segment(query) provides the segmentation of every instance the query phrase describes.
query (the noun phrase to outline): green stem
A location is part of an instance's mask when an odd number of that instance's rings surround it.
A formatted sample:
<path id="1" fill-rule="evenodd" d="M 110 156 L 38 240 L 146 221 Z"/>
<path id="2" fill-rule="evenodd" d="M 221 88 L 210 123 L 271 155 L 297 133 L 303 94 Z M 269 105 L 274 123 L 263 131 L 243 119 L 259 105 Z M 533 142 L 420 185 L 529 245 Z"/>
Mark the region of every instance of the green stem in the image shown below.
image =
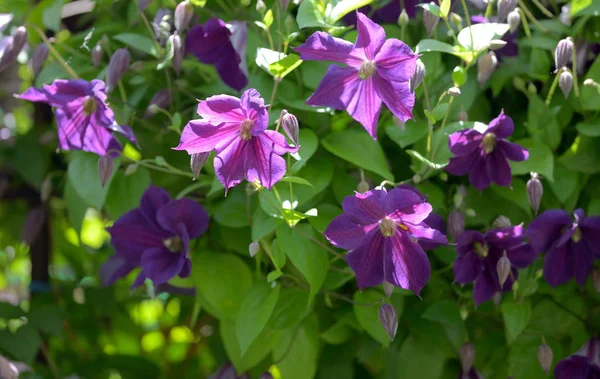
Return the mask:
<path id="1" fill-rule="evenodd" d="M 157 50 L 157 52 L 160 56 L 162 49 L 156 38 L 154 31 L 144 13 L 145 12 L 140 12 L 140 16 L 149 34 L 150 38 L 154 43 Z"/>
<path id="2" fill-rule="evenodd" d="M 546 8 L 543 5 L 539 0 L 532 0 L 532 1 L 537 8 L 546 16 L 550 18 L 554 18 L 554 15 Z"/>
<path id="3" fill-rule="evenodd" d="M 443 18 L 443 19 L 448 29 L 451 33 L 452 36 L 455 43 L 455 44 L 460 45 L 456 35 L 454 31 L 449 22 L 447 17 Z"/>
<path id="4" fill-rule="evenodd" d="M 290 202 L 293 203 L 293 184 L 290 180 L 289 184 L 290 198 Z M 289 170 L 291 170 L 290 154 L 287 154 L 287 165 Z"/>
<path id="5" fill-rule="evenodd" d="M 275 77 L 274 80 L 274 84 L 271 95 L 268 108 L 268 112 L 270 112 L 272 108 L 272 104 L 273 104 L 278 86 L 281 79 L 277 77 Z"/>
<path id="6" fill-rule="evenodd" d="M 128 102 L 127 97 L 124 86 L 123 87 L 122 80 L 119 80 L 117 84 L 118 84 L 118 86 L 121 98 L 125 106 L 128 106 Z"/>
<path id="7" fill-rule="evenodd" d="M 523 1 L 524 0 L 519 0 L 518 2 L 521 10 L 525 13 L 534 24 L 539 27 L 542 32 L 546 33 L 546 29 L 542 26 L 534 16 L 529 10 Z"/>
<path id="8" fill-rule="evenodd" d="M 494 1 L 493 0 L 489 0 L 486 8 L 485 15 L 484 17 L 488 19 L 491 17 L 492 13 L 492 6 L 494 3 Z"/>
<path id="9" fill-rule="evenodd" d="M 263 239 L 260 239 L 259 242 L 260 245 L 269 257 L 271 260 L 277 271 L 281 271 L 279 266 L 277 264 L 273 257 L 271 248 L 268 245 Z"/>
<path id="10" fill-rule="evenodd" d="M 50 52 L 61 65 L 70 76 L 74 79 L 79 79 L 78 75 L 68 64 L 54 47 L 43 31 L 38 27 L 32 24 L 27 24 L 27 26 L 34 28 L 40 37 L 48 47 Z"/>
<path id="11" fill-rule="evenodd" d="M 579 88 L 577 74 L 577 65 L 576 54 L 576 50 L 577 49 L 573 48 L 572 55 L 572 69 L 573 83 L 573 87 L 576 99 L 577 98 L 579 98 Z"/>
<path id="12" fill-rule="evenodd" d="M 440 134 L 441 134 L 447 122 L 450 112 L 452 104 L 455 98 L 454 97 L 450 97 L 450 99 L 448 103 L 448 107 L 445 115 L 439 130 Z M 432 163 L 434 159 L 437 151 L 437 147 L 440 145 L 438 143 L 433 151 L 431 157 L 431 158 Z M 426 167 L 429 168 L 429 166 Z"/>
<path id="13" fill-rule="evenodd" d="M 528 21 L 526 16 L 522 9 L 519 9 L 519 11 L 522 21 L 525 32 L 529 40 L 530 39 L 531 41 L 532 37 L 531 30 L 530 30 Z"/>
<path id="14" fill-rule="evenodd" d="M 474 60 L 475 56 L 475 52 L 473 50 L 474 42 L 472 30 L 471 26 L 471 21 L 467 5 L 465 0 L 461 0 L 461 2 L 463 9 L 465 13 L 465 16 L 467 20 L 467 24 L 469 28 L 470 39 L 471 45 L 472 60 Z"/>
<path id="15" fill-rule="evenodd" d="M 189 177 L 193 179 L 194 177 L 193 173 L 190 173 L 175 169 L 171 166 L 169 166 L 170 168 L 161 167 L 150 163 L 150 162 L 142 160 L 143 161 L 139 161 L 136 163 L 144 167 L 158 171 L 164 172 L 172 174 L 184 176 Z"/>
<path id="16" fill-rule="evenodd" d="M 559 80 L 559 79 L 561 72 L 559 71 L 555 76 L 554 80 L 552 84 L 545 102 L 546 105 L 550 105 L 551 102 L 555 91 L 557 87 Z"/>

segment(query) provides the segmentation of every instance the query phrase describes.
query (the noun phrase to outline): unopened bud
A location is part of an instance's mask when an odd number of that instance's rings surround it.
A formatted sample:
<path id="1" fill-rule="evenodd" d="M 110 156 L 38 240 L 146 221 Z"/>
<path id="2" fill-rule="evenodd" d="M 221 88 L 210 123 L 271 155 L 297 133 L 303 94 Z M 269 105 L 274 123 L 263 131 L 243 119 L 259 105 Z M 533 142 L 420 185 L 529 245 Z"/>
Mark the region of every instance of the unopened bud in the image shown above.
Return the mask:
<path id="1" fill-rule="evenodd" d="M 532 95 L 536 95 L 538 91 L 536 85 L 534 83 L 530 82 L 529 84 L 528 82 L 527 91 Z"/>
<path id="2" fill-rule="evenodd" d="M 495 40 L 491 40 L 489 44 L 489 49 L 492 50 L 497 50 L 503 48 L 507 43 L 506 41 L 498 39 L 493 39 Z"/>
<path id="3" fill-rule="evenodd" d="M 16 30 L 12 38 L 12 40 L 4 49 L 4 51 L 0 59 L 0 71 L 2 71 L 7 67 L 16 61 L 18 56 L 22 50 L 24 46 L 27 41 L 27 36 L 28 36 L 26 28 L 23 26 L 19 26 Z"/>
<path id="4" fill-rule="evenodd" d="M 263 0 L 257 0 L 256 7 L 257 12 L 263 15 L 265 14 L 267 9 L 266 5 Z"/>
<path id="5" fill-rule="evenodd" d="M 447 93 L 449 96 L 456 97 L 461 95 L 461 92 L 459 88 L 455 86 L 449 89 L 448 89 Z"/>
<path id="6" fill-rule="evenodd" d="M 436 15 L 432 13 L 427 10 L 424 10 L 423 19 L 423 23 L 430 37 L 433 33 L 439 21 L 439 17 Z"/>
<path id="7" fill-rule="evenodd" d="M 397 22 L 400 27 L 405 27 L 409 22 L 409 17 L 405 9 L 402 9 Z"/>
<path id="8" fill-rule="evenodd" d="M 281 125 L 289 138 L 291 139 L 295 146 L 299 146 L 299 126 L 297 118 L 292 114 L 287 112 L 287 110 L 283 110 L 281 114 Z"/>
<path id="9" fill-rule="evenodd" d="M 121 48 L 116 51 L 111 57 L 107 71 L 106 78 L 106 89 L 109 94 L 114 89 L 117 83 L 123 76 L 127 70 L 129 66 L 130 62 L 130 54 L 127 49 Z"/>
<path id="10" fill-rule="evenodd" d="M 583 85 L 587 87 L 593 87 L 597 85 L 597 84 L 593 79 L 589 78 L 588 78 L 584 80 Z"/>
<path id="11" fill-rule="evenodd" d="M 559 87 L 563 93 L 565 97 L 566 99 L 570 93 L 571 90 L 573 85 L 573 77 L 571 73 L 567 70 L 565 69 L 561 74 L 560 72 L 559 81 Z"/>
<path id="12" fill-rule="evenodd" d="M 507 18 L 507 22 L 509 25 L 510 32 L 513 33 L 517 30 L 520 24 L 521 20 L 520 11 L 519 13 L 519 8 L 515 8 L 513 11 L 508 14 Z"/>
<path id="13" fill-rule="evenodd" d="M 102 47 L 98 43 L 91 51 L 91 58 L 92 62 L 95 67 L 98 67 L 102 61 L 103 56 L 103 52 Z"/>
<path id="14" fill-rule="evenodd" d="M 448 233 L 453 241 L 457 241 L 458 237 L 464 232 L 465 225 L 465 221 L 463 212 L 457 209 L 454 209 L 449 213 L 448 218 Z"/>
<path id="15" fill-rule="evenodd" d="M 283 11 L 285 11 L 287 8 L 289 4 L 290 0 L 279 0 L 280 8 Z"/>
<path id="16" fill-rule="evenodd" d="M 535 214 L 537 215 L 539 209 L 543 194 L 543 186 L 541 182 L 537 173 L 533 172 L 532 171 L 530 180 L 526 183 L 526 189 L 528 196 L 529 201 L 533 209 Z"/>
<path id="17" fill-rule="evenodd" d="M 511 264 L 510 260 L 507 256 L 505 250 L 504 253 L 502 257 L 498 260 L 496 267 L 499 280 L 500 287 L 503 287 L 511 271 Z"/>
<path id="18" fill-rule="evenodd" d="M 426 69 L 424 63 L 419 59 L 417 59 L 416 63 L 415 70 L 410 80 L 410 90 L 413 94 L 414 93 L 416 89 L 417 89 L 424 79 L 424 77 L 426 74 Z"/>
<path id="19" fill-rule="evenodd" d="M 172 66 L 178 76 L 179 76 L 184 55 L 185 51 L 185 46 L 182 44 L 180 35 L 175 34 L 169 37 L 169 42 L 171 43 L 173 51 Z"/>
<path id="20" fill-rule="evenodd" d="M 176 30 L 180 35 L 187 28 L 190 23 L 194 13 L 194 9 L 192 4 L 186 0 L 177 5 L 174 16 L 174 22 Z"/>
<path id="21" fill-rule="evenodd" d="M 206 152 L 202 153 L 190 154 L 190 164 L 191 170 L 194 176 L 194 180 L 197 178 L 202 168 L 208 159 L 210 155 L 210 152 Z"/>
<path id="22" fill-rule="evenodd" d="M 102 187 L 104 187 L 110 178 L 112 174 L 114 166 L 113 160 L 108 154 L 101 157 L 98 161 L 98 174 L 100 182 Z"/>
<path id="23" fill-rule="evenodd" d="M 413 174 L 412 180 L 414 184 L 417 184 L 421 182 L 422 178 L 419 174 L 415 174 L 414 176 Z"/>
<path id="24" fill-rule="evenodd" d="M 384 329 L 393 341 L 394 337 L 395 338 L 398 326 L 398 319 L 397 314 L 393 306 L 389 304 L 383 304 L 379 309 L 378 313 L 379 319 Z"/>
<path id="25" fill-rule="evenodd" d="M 34 49 L 32 56 L 32 67 L 35 77 L 39 73 L 45 62 L 49 54 L 49 50 L 48 46 L 44 43 L 39 43 Z"/>
<path id="26" fill-rule="evenodd" d="M 41 207 L 31 208 L 26 217 L 21 234 L 21 241 L 30 246 L 37 241 L 39 235 L 45 222 L 46 218 L 46 211 Z"/>
<path id="27" fill-rule="evenodd" d="M 495 70 L 497 65 L 497 59 L 495 54 L 491 51 L 487 53 L 489 54 L 485 54 L 479 59 L 477 68 L 478 70 L 477 75 L 477 79 L 481 86 L 485 84 Z"/>
<path id="28" fill-rule="evenodd" d="M 569 37 L 559 41 L 556 47 L 555 52 L 555 65 L 557 70 L 567 66 L 571 59 L 574 47 L 573 40 Z"/>
<path id="29" fill-rule="evenodd" d="M 370 186 L 369 185 L 366 181 L 362 180 L 361 180 L 358 185 L 357 188 L 357 192 L 362 194 L 367 192 L 370 190 Z"/>
<path id="30" fill-rule="evenodd" d="M 254 257 L 260 250 L 260 246 L 258 242 L 254 241 L 255 242 L 250 243 L 249 248 L 249 253 L 250 257 Z"/>
<path id="31" fill-rule="evenodd" d="M 137 163 L 133 163 L 129 165 L 128 165 L 125 170 L 124 172 L 124 176 L 129 176 L 134 174 L 137 170 L 138 165 Z"/>
<path id="32" fill-rule="evenodd" d="M 42 202 L 42 203 L 46 203 L 49 199 L 51 195 L 52 191 L 52 181 L 48 178 L 47 178 L 41 183 L 40 190 L 40 198 Z"/>
<path id="33" fill-rule="evenodd" d="M 458 120 L 463 122 L 467 122 L 468 120 L 468 113 L 466 111 L 462 110 L 458 112 Z"/>
<path id="34" fill-rule="evenodd" d="M 386 297 L 386 298 L 390 298 L 393 293 L 394 289 L 395 286 L 391 283 L 387 281 L 384 281 L 383 284 L 384 293 Z"/>
<path id="35" fill-rule="evenodd" d="M 162 89 L 155 94 L 150 101 L 145 113 L 146 118 L 151 116 L 157 113 L 160 109 L 164 109 L 168 107 L 171 102 L 171 98 L 168 89 Z"/>
<path id="36" fill-rule="evenodd" d="M 476 217 L 477 214 L 475 210 L 471 208 L 467 208 L 466 210 L 465 208 L 465 215 L 469 217 Z"/>
<path id="37" fill-rule="evenodd" d="M 595 289 L 599 294 L 600 292 L 600 269 L 596 268 L 593 270 L 592 271 L 592 282 Z"/>
<path id="38" fill-rule="evenodd" d="M 553 352 L 551 348 L 548 344 L 544 343 L 539 346 L 537 356 L 538 356 L 538 360 L 543 370 L 548 374 L 550 370 L 552 364 L 553 356 Z"/>
<path id="39" fill-rule="evenodd" d="M 509 218 L 503 215 L 499 215 L 494 221 L 492 225 L 493 228 L 508 228 L 511 226 L 511 222 Z"/>
<path id="40" fill-rule="evenodd" d="M 453 12 L 451 12 L 450 15 L 450 19 L 452 23 L 458 27 L 458 29 L 462 29 L 462 21 L 463 21 L 462 17 L 457 14 Z"/>
<path id="41" fill-rule="evenodd" d="M 498 307 L 501 301 L 502 297 L 502 293 L 501 292 L 497 292 L 492 296 L 493 304 L 496 306 L 494 307 Z"/>
<path id="42" fill-rule="evenodd" d="M 497 5 L 497 22 L 501 22 L 500 23 L 504 22 L 507 18 L 508 14 L 514 10 L 517 5 L 517 0 L 498 0 Z"/>
<path id="43" fill-rule="evenodd" d="M 472 369 L 475 358 L 475 346 L 471 343 L 465 343 L 461 346 L 459 356 L 462 369 L 463 372 L 468 372 Z"/>

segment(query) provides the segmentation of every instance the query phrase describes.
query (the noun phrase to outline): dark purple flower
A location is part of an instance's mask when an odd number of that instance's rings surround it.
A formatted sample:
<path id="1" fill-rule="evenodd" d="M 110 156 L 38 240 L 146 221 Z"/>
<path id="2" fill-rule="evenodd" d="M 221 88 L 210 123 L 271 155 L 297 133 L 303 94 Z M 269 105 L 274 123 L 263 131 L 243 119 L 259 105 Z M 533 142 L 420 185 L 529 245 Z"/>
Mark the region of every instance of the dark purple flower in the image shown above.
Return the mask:
<path id="1" fill-rule="evenodd" d="M 55 114 L 59 140 L 59 148 L 63 150 L 83 150 L 103 156 L 110 150 L 122 150 L 119 141 L 113 136 L 112 131 L 121 133 L 134 143 L 136 142 L 133 132 L 129 127 L 116 124 L 113 111 L 107 106 L 107 96 L 105 90 L 105 83 L 100 80 L 93 80 L 89 82 L 82 80 L 56 80 L 50 85 L 44 85 L 44 89 L 30 88 L 17 98 L 30 101 L 46 103 L 56 108 Z"/>
<path id="2" fill-rule="evenodd" d="M 524 232 L 522 224 L 514 227 L 493 229 L 483 234 L 477 231 L 468 230 L 462 233 L 457 242 L 457 257 L 453 268 L 456 283 L 475 283 L 473 296 L 476 304 L 478 305 L 492 298 L 496 292 L 510 290 L 514 281 L 518 278 L 517 268 L 521 269 L 530 265 L 535 260 L 536 255 L 530 245 L 525 242 Z M 505 251 L 512 266 L 511 272 L 503 286 L 500 286 L 497 270 L 497 264 Z"/>
<path id="3" fill-rule="evenodd" d="M 600 378 L 600 338 L 595 337 L 586 342 L 576 353 L 561 361 L 555 366 L 554 374 L 556 379 L 596 379 Z"/>
<path id="4" fill-rule="evenodd" d="M 449 149 L 456 156 L 450 159 L 446 170 L 453 175 L 459 176 L 469 174 L 470 183 L 475 187 L 481 190 L 489 186 L 491 182 L 503 186 L 511 186 L 512 175 L 508 160 L 521 161 L 528 159 L 529 154 L 527 150 L 518 145 L 504 140 L 514 133 L 514 122 L 502 111 L 498 117 L 492 120 L 485 130 L 471 129 L 464 129 L 449 135 Z"/>
<path id="5" fill-rule="evenodd" d="M 396 188 L 388 192 L 382 189 L 375 189 L 362 194 L 357 193 L 353 196 L 347 196 L 343 202 L 344 214 L 338 216 L 330 223 L 325 232 L 326 237 L 334 246 L 351 251 L 345 256 L 347 261 L 356 274 L 358 285 L 360 289 L 380 285 L 384 280 L 396 286 L 411 290 L 418 295 L 430 276 L 431 268 L 427 256 L 417 241 L 423 240 L 442 244 L 447 243 L 446 237 L 437 230 L 431 228 L 423 222 L 431 214 L 432 207 L 415 192 L 402 188 Z"/>
<path id="6" fill-rule="evenodd" d="M 518 55 L 518 47 L 517 42 L 518 32 L 516 29 L 514 33 L 508 32 L 501 39 L 508 43 L 503 47 L 494 51 L 498 59 L 500 60 L 504 57 L 513 57 Z M 471 17 L 472 24 L 486 23 L 490 23 L 490 20 L 481 15 L 477 15 Z"/>
<path id="7" fill-rule="evenodd" d="M 214 168 L 217 176 L 226 189 L 230 188 L 238 184 L 245 178 L 250 182 L 258 183 L 269 189 L 284 176 L 286 169 L 286 162 L 280 155 L 290 152 L 295 152 L 299 149 L 288 145 L 286 139 L 281 133 L 267 129 L 269 118 L 269 114 L 259 93 L 254 89 L 248 89 L 243 93 L 241 100 L 233 96 L 223 95 L 213 96 L 199 103 L 197 112 L 203 119 L 190 121 L 183 130 L 180 143 L 174 150 L 185 150 L 190 154 L 206 153 L 215 150 Z"/>
<path id="8" fill-rule="evenodd" d="M 358 36 L 355 44 L 340 39 L 323 32 L 316 32 L 309 37 L 304 44 L 296 48 L 302 60 L 323 60 L 346 64 L 346 67 L 331 65 L 318 87 L 306 103 L 315 106 L 325 106 L 337 109 L 345 109 L 357 121 L 362 124 L 373 138 L 377 138 L 377 124 L 382 102 L 386 104 L 393 114 L 403 122 L 411 119 L 415 98 L 414 94 L 410 92 L 409 81 L 415 70 L 417 55 L 403 42 L 394 38 L 386 39 L 385 30 L 361 13 L 357 13 L 358 21 Z"/>
<path id="9" fill-rule="evenodd" d="M 554 209 L 543 213 L 531 222 L 527 232 L 531 245 L 537 253 L 545 252 L 544 267 L 544 275 L 546 280 L 550 285 L 555 286 L 566 283 L 573 277 L 580 285 L 584 286 L 595 259 L 600 257 L 600 216 L 586 217 L 584 211 L 580 209 L 574 211 L 574 222 L 566 211 Z"/>
<path id="10" fill-rule="evenodd" d="M 132 287 L 134 288 L 142 284 L 146 278 L 150 278 L 157 286 L 167 282 L 178 274 L 181 278 L 189 277 L 191 270 L 191 262 L 189 258 L 189 246 L 190 240 L 198 237 L 204 233 L 208 227 L 209 217 L 203 207 L 190 199 L 182 199 L 172 200 L 166 191 L 154 186 L 150 186 L 143 195 L 140 203 L 140 207 L 130 211 L 117 220 L 108 230 L 111 236 L 111 242 L 116 252 L 101 268 L 100 276 L 105 284 L 111 284 L 117 279 L 126 275 L 136 267 L 141 267 L 142 271 L 138 275 Z"/>
<path id="11" fill-rule="evenodd" d="M 249 379 L 250 377 L 248 373 L 244 373 L 238 376 L 234 367 L 231 363 L 227 363 L 222 366 L 214 373 L 208 379 Z"/>
<path id="12" fill-rule="evenodd" d="M 387 4 L 380 8 L 379 8 L 372 12 L 373 8 L 370 6 L 365 6 L 358 9 L 358 12 L 366 15 L 370 15 L 372 21 L 378 24 L 396 24 L 402 10 L 401 0 L 392 0 Z M 410 18 L 415 18 L 417 9 L 416 5 L 425 1 L 413 0 L 404 0 L 404 8 Z M 357 25 L 357 17 L 356 12 L 349 12 L 341 21 L 346 25 Z"/>
<path id="13" fill-rule="evenodd" d="M 186 51 L 196 56 L 202 63 L 214 65 L 223 82 L 234 89 L 241 90 L 248 84 L 245 53 L 247 40 L 245 24 L 241 25 L 238 23 L 228 25 L 223 20 L 213 17 L 207 21 L 204 25 L 198 25 L 194 27 L 187 33 L 185 41 L 186 45 Z"/>
<path id="14" fill-rule="evenodd" d="M 441 215 L 432 212 L 424 221 L 424 224 L 431 228 L 440 231 L 444 236 L 446 233 L 446 225 L 445 221 Z M 418 243 L 425 251 L 432 250 L 440 246 L 446 245 L 448 241 L 441 243 L 428 240 L 419 240 Z M 402 184 L 397 187 L 398 188 L 409 190 L 417 194 L 423 202 L 427 202 L 427 196 L 422 194 L 414 187 L 410 185 L 406 184 Z"/>

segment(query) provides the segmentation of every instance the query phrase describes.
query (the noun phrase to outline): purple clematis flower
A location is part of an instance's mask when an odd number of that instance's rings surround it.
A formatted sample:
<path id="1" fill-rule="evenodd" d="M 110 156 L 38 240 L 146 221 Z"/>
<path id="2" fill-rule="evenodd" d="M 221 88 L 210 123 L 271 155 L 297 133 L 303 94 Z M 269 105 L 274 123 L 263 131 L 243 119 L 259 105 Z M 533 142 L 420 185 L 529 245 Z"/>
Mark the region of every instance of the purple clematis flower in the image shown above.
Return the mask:
<path id="1" fill-rule="evenodd" d="M 428 226 L 433 229 L 437 230 L 444 235 L 446 234 L 446 226 L 444 218 L 438 214 L 432 212 L 424 221 L 424 224 Z M 432 250 L 440 246 L 446 245 L 448 241 L 441 243 L 425 240 L 419 240 L 418 243 L 425 251 Z M 410 185 L 406 184 L 402 184 L 397 187 L 398 188 L 409 190 L 417 194 L 423 202 L 427 202 L 427 196 L 422 194 L 414 187 Z"/>
<path id="2" fill-rule="evenodd" d="M 495 293 L 501 291 L 509 291 L 512 287 L 513 282 L 517 279 L 517 268 L 521 269 L 530 265 L 535 260 L 536 255 L 530 245 L 525 242 L 524 232 L 522 224 L 517 226 L 493 229 L 484 234 L 477 231 L 467 230 L 460 235 L 457 241 L 457 257 L 453 268 L 456 283 L 470 283 L 475 282 L 473 295 L 476 306 L 492 298 Z M 501 289 L 497 269 L 497 262 L 503 255 L 505 251 L 512 265 L 511 273 Z"/>
<path id="3" fill-rule="evenodd" d="M 180 143 L 174 150 L 185 150 L 190 154 L 204 153 L 215 150 L 217 154 L 214 160 L 214 167 L 217 176 L 226 189 L 230 188 L 238 184 L 245 178 L 251 182 L 258 183 L 269 189 L 284 176 L 286 169 L 286 162 L 280 155 L 290 152 L 294 153 L 299 149 L 288 145 L 284 136 L 276 131 L 267 130 L 269 115 L 263 100 L 255 89 L 249 89 L 244 92 L 241 99 L 226 95 L 219 95 L 210 97 L 200 103 L 197 110 L 202 119 L 190 121 L 183 130 Z"/>
<path id="4" fill-rule="evenodd" d="M 55 114 L 57 125 L 59 141 L 59 148 L 63 150 L 83 150 L 103 156 L 110 150 L 122 150 L 119 141 L 113 136 L 112 131 L 121 133 L 131 141 L 136 142 L 133 132 L 128 126 L 119 126 L 114 119 L 114 114 L 107 104 L 107 96 L 105 90 L 105 83 L 100 80 L 94 80 L 90 82 L 83 80 L 56 80 L 50 85 L 45 85 L 43 89 L 31 88 L 17 97 L 24 100 L 46 103 L 56 108 Z"/>
<path id="5" fill-rule="evenodd" d="M 566 211 L 554 209 L 543 213 L 531 222 L 527 232 L 531 245 L 536 252 L 540 253 L 545 252 L 544 267 L 544 275 L 546 280 L 550 285 L 555 286 L 566 283 L 573 277 L 579 285 L 584 285 L 592 267 L 594 259 L 600 258 L 600 216 L 586 217 L 584 211 L 580 209 L 574 211 L 574 222 Z"/>
<path id="6" fill-rule="evenodd" d="M 374 189 L 363 194 L 357 193 L 344 199 L 343 204 L 344 214 L 338 216 L 330 223 L 325 232 L 325 236 L 335 247 L 350 250 L 346 256 L 347 261 L 356 274 L 359 288 L 376 286 L 385 281 L 402 288 L 411 290 L 418 295 L 430 277 L 431 267 L 423 248 L 416 242 L 422 240 L 443 244 L 447 243 L 446 237 L 437 230 L 431 228 L 423 222 L 431 213 L 432 207 L 415 192 L 402 188 L 396 188 L 388 192 L 383 189 Z"/>
<path id="7" fill-rule="evenodd" d="M 503 186 L 510 186 L 512 179 L 512 171 L 507 160 L 522 161 L 528 159 L 530 153 L 521 146 L 504 140 L 514 133 L 514 121 L 502 111 L 498 117 L 492 120 L 486 129 L 464 129 L 451 134 L 449 138 L 449 149 L 456 156 L 451 158 L 446 168 L 449 173 L 459 176 L 469 174 L 470 183 L 475 187 L 481 190 L 489 186 L 491 182 Z"/>
<path id="8" fill-rule="evenodd" d="M 500 60 L 504 57 L 513 57 L 518 55 L 518 46 L 517 44 L 518 30 L 514 30 L 516 31 L 512 33 L 509 31 L 501 38 L 508 43 L 503 47 L 494 51 L 498 59 Z M 471 17 L 472 24 L 496 22 L 493 17 L 492 20 L 490 20 L 480 15 L 476 15 Z"/>
<path id="9" fill-rule="evenodd" d="M 358 9 L 358 12 L 366 15 L 371 14 L 371 20 L 378 24 L 396 24 L 401 13 L 402 7 L 400 0 L 392 0 L 387 4 L 380 8 L 379 8 L 372 12 L 373 8 L 369 5 Z M 404 0 L 404 8 L 410 18 L 415 18 L 417 9 L 416 5 L 422 2 L 418 0 Z M 345 25 L 357 25 L 357 17 L 356 12 L 351 12 L 342 18 L 342 20 Z"/>
<path id="10" fill-rule="evenodd" d="M 214 65 L 219 75 L 225 84 L 238 91 L 243 89 L 248 83 L 248 76 L 246 64 L 246 53 L 247 35 L 246 24 L 239 22 L 234 22 L 230 24 L 226 24 L 223 20 L 213 17 L 207 21 L 204 25 L 198 25 L 189 30 L 186 36 L 186 52 L 191 53 L 197 57 L 202 63 Z"/>
<path id="11" fill-rule="evenodd" d="M 361 13 L 357 13 L 358 23 L 358 36 L 355 44 L 331 36 L 323 32 L 316 32 L 309 37 L 304 44 L 296 48 L 302 60 L 323 60 L 346 64 L 347 68 L 332 64 L 318 87 L 306 103 L 315 106 L 325 106 L 337 109 L 345 109 L 357 121 L 362 124 L 373 138 L 377 138 L 377 124 L 382 102 L 386 104 L 393 114 L 403 122 L 411 119 L 415 98 L 414 94 L 410 92 L 409 81 L 415 70 L 417 55 L 403 42 L 394 38 L 386 39 L 385 30 Z"/>
<path id="12" fill-rule="evenodd" d="M 556 379 L 596 379 L 600 378 L 600 338 L 595 337 L 586 342 L 576 353 L 561 361 L 555 366 L 554 374 Z"/>
<path id="13" fill-rule="evenodd" d="M 204 233 L 208 227 L 209 217 L 203 207 L 190 199 L 182 199 L 172 200 L 166 191 L 155 186 L 150 186 L 143 195 L 140 203 L 140 207 L 130 211 L 117 220 L 108 230 L 111 236 L 111 242 L 117 252 L 102 266 L 100 274 L 105 284 L 111 284 L 117 279 L 126 275 L 137 266 L 142 268 L 132 287 L 132 289 L 142 284 L 146 278 L 150 278 L 158 287 L 178 275 L 183 278 L 189 276 L 191 269 L 191 262 L 189 258 L 189 246 L 190 240 L 198 237 Z"/>

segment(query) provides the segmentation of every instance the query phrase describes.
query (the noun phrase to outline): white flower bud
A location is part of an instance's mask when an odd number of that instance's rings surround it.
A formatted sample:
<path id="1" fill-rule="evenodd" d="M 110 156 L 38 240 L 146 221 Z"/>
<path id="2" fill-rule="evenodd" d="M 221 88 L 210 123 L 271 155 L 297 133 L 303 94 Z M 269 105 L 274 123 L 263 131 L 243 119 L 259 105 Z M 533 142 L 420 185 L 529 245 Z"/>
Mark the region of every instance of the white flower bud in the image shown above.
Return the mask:
<path id="1" fill-rule="evenodd" d="M 559 41 L 556 47 L 555 52 L 555 66 L 557 70 L 559 70 L 564 67 L 566 67 L 571 60 L 574 46 L 573 40 L 569 37 Z"/>
<path id="2" fill-rule="evenodd" d="M 573 85 L 573 77 L 571 73 L 567 70 L 566 69 L 561 72 L 559 78 L 559 87 L 563 93 L 566 99 L 569 95 Z"/>
<path id="3" fill-rule="evenodd" d="M 541 182 L 537 173 L 534 172 L 530 173 L 531 178 L 526 185 L 526 189 L 528 196 L 529 201 L 533 209 L 535 214 L 537 215 L 541 202 L 543 194 L 543 186 Z"/>
<path id="4" fill-rule="evenodd" d="M 511 271 L 511 263 L 509 259 L 506 254 L 505 250 L 504 253 L 502 257 L 498 260 L 496 267 L 499 280 L 500 287 L 503 287 Z"/>
<path id="5" fill-rule="evenodd" d="M 517 4 L 517 0 L 498 0 L 497 5 L 497 18 L 498 18 L 497 22 L 504 22 L 507 18 L 508 14 L 514 10 Z"/>
<path id="6" fill-rule="evenodd" d="M 553 352 L 550 346 L 545 343 L 544 343 L 539 346 L 537 355 L 540 365 L 547 375 L 549 372 L 552 364 L 553 356 Z"/>
<path id="7" fill-rule="evenodd" d="M 112 174 L 114 167 L 114 163 L 112 158 L 108 154 L 101 157 L 98 161 L 98 174 L 100 182 L 102 187 L 104 187 L 110 178 Z"/>
<path id="8" fill-rule="evenodd" d="M 180 35 L 188 27 L 194 14 L 194 10 L 193 6 L 189 1 L 185 0 L 177 5 L 174 16 L 174 24 L 177 31 Z"/>
<path id="9" fill-rule="evenodd" d="M 474 361 L 475 357 L 475 346 L 471 343 L 466 343 L 461 346 L 459 354 L 460 360 L 461 365 L 463 372 L 469 372 L 473 366 Z"/>
<path id="10" fill-rule="evenodd" d="M 389 304 L 383 304 L 379 309 L 378 313 L 379 319 L 383 327 L 392 340 L 395 338 L 398 326 L 398 319 L 397 314 L 393 306 Z"/>
<path id="11" fill-rule="evenodd" d="M 260 246 L 258 242 L 254 241 L 255 242 L 250 243 L 249 248 L 249 253 L 250 257 L 254 257 L 260 250 Z"/>
<path id="12" fill-rule="evenodd" d="M 479 58 L 477 69 L 478 67 L 477 79 L 481 86 L 485 84 L 495 70 L 497 65 L 497 60 L 496 56 L 493 52 L 489 52 Z"/>
<path id="13" fill-rule="evenodd" d="M 410 80 L 410 90 L 413 94 L 414 93 L 416 89 L 417 89 L 424 79 L 424 77 L 426 74 L 426 69 L 424 63 L 419 59 L 417 59 L 416 63 L 415 70 Z"/>
<path id="14" fill-rule="evenodd" d="M 507 22 L 509 25 L 510 32 L 513 33 L 517 30 L 520 24 L 521 20 L 520 12 L 518 7 L 508 14 L 507 18 Z"/>

